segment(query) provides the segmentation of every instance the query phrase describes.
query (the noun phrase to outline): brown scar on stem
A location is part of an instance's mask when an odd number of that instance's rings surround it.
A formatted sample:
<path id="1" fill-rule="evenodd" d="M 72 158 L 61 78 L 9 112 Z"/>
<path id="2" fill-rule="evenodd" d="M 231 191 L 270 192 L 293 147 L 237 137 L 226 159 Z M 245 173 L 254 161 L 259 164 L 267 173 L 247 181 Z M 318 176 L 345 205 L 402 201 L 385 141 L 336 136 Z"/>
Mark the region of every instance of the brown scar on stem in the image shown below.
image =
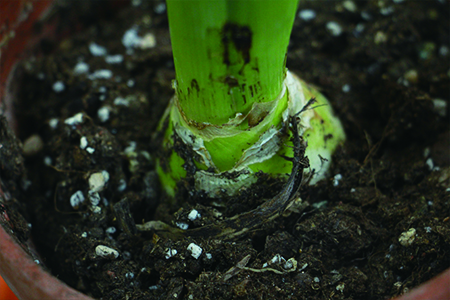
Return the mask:
<path id="1" fill-rule="evenodd" d="M 232 64 L 230 61 L 230 47 L 232 43 L 235 48 L 241 55 L 244 61 L 244 65 L 250 63 L 250 51 L 252 44 L 252 36 L 253 34 L 249 26 L 244 26 L 230 22 L 226 22 L 222 29 L 222 43 L 224 47 L 223 59 L 223 63 L 228 66 Z"/>

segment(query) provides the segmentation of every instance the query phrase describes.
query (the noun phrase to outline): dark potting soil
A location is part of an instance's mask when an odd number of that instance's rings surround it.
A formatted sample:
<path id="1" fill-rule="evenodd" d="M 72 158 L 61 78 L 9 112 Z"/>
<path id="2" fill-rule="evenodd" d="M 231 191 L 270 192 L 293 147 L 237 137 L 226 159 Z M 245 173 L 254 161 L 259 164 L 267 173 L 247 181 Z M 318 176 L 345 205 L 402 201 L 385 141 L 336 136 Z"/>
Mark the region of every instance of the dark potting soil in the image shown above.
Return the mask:
<path id="1" fill-rule="evenodd" d="M 302 200 L 301 209 L 266 223 L 259 230 L 232 240 L 203 237 L 172 239 L 158 232 L 139 232 L 134 225 L 153 220 L 161 220 L 175 227 L 197 228 L 258 206 L 278 192 L 282 184 L 268 181 L 255 193 L 245 192 L 225 209 L 207 205 L 200 193 L 178 197 L 175 204 L 169 205 L 155 174 L 155 157 L 159 155 L 155 129 L 172 95 L 171 80 L 175 78 L 164 2 L 133 1 L 113 18 L 100 19 L 75 36 L 62 41 L 44 41 L 35 54 L 21 63 L 16 74 L 16 109 L 23 148 L 2 120 L 0 159 L 3 184 L 7 192 L 1 201 L 2 223 L 11 226 L 24 244 L 29 238 L 35 243 L 41 256 L 37 261 L 71 286 L 95 298 L 110 299 L 384 299 L 401 294 L 436 275 L 450 266 L 450 173 L 449 86 L 450 82 L 449 1 L 378 1 L 307 1 L 300 3 L 289 47 L 287 67 L 325 94 L 343 123 L 348 139 L 334 156 L 329 178 L 313 186 L 303 185 L 298 195 Z M 87 9 L 74 3 L 70 8 L 72 14 Z M 55 14 L 68 9 L 62 5 L 55 9 Z"/>

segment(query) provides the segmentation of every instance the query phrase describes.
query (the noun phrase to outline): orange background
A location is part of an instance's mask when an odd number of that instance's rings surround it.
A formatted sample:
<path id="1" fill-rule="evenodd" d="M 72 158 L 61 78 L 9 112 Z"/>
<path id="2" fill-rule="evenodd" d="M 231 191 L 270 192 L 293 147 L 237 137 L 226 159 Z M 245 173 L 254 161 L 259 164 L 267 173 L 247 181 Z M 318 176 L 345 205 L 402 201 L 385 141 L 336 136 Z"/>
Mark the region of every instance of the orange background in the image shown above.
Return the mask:
<path id="1" fill-rule="evenodd" d="M 19 300 L 9 288 L 4 280 L 0 276 L 0 300 Z"/>

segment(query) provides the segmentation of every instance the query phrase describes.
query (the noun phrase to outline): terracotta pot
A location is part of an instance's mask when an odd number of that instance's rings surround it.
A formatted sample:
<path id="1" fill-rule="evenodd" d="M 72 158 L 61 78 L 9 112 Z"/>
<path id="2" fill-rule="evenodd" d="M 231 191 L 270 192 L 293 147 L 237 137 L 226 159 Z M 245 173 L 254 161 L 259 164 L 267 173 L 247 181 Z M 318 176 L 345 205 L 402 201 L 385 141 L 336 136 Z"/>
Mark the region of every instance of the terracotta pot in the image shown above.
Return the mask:
<path id="1" fill-rule="evenodd" d="M 7 116 L 9 121 L 12 123 L 11 100 L 6 94 L 7 79 L 15 63 L 21 58 L 26 47 L 29 47 L 38 41 L 39 36 L 33 34 L 33 27 L 36 22 L 48 9 L 53 0 L 36 1 L 26 0 L 19 0 L 15 1 L 0 1 L 0 32 L 0 98 L 2 102 L 6 104 L 8 112 Z"/>
<path id="2" fill-rule="evenodd" d="M 10 79 L 15 63 L 25 56 L 27 52 L 31 48 L 44 37 L 50 37 L 58 39 L 71 32 L 64 31 L 56 32 L 56 20 L 51 20 L 42 23 L 37 33 L 35 24 L 47 17 L 47 13 L 52 5 L 53 0 L 15 0 L 13 1 L 0 1 L 0 54 L 0 105 L 6 105 L 1 107 L 6 115 L 10 124 L 15 128 L 14 115 L 12 108 L 12 98 L 8 88 Z M 19 299 L 83 299 L 87 300 L 91 298 L 73 289 L 46 271 L 41 265 L 36 262 L 36 254 L 34 258 L 29 254 L 35 253 L 34 247 L 30 244 L 21 245 L 15 237 L 12 229 L 7 226 L 9 218 L 7 211 L 5 211 L 0 201 L 0 259 L 0 275 Z M 7 194 L 3 189 L 0 179 L 0 197 L 6 200 Z"/>
<path id="3" fill-rule="evenodd" d="M 91 298 L 71 288 L 46 271 L 38 264 L 24 251 L 10 234 L 6 232 L 4 228 L 0 226 L 0 274 L 5 280 L 9 286 L 19 299 L 70 299 L 87 300 Z"/>
<path id="4" fill-rule="evenodd" d="M 22 58 L 25 49 L 31 47 L 44 36 L 52 36 L 55 32 L 55 26 L 52 26 L 51 22 L 42 27 L 37 36 L 33 26 L 45 13 L 51 5 L 54 0 L 16 0 L 14 1 L 0 1 L 0 41 L 8 41 L 0 46 L 1 55 L 0 68 L 0 102 L 5 103 L 10 124 L 14 124 L 13 115 L 11 108 L 11 97 L 7 92 L 8 77 L 12 70 L 15 62 Z M 12 229 L 2 225 L 0 229 L 0 274 L 18 297 L 24 299 L 93 299 L 68 286 L 46 271 L 29 253 L 35 253 L 32 245 L 21 245 L 13 235 Z M 450 300 L 450 268 L 448 270 L 428 282 L 396 300 Z M 0 224 L 8 224 L 8 214 L 0 206 Z M 4 193 L 0 182 L 0 196 L 5 199 Z"/>
<path id="5" fill-rule="evenodd" d="M 450 269 L 448 269 L 440 274 L 429 281 L 414 289 L 410 292 L 396 299 L 397 300 L 446 300 L 450 299 Z"/>

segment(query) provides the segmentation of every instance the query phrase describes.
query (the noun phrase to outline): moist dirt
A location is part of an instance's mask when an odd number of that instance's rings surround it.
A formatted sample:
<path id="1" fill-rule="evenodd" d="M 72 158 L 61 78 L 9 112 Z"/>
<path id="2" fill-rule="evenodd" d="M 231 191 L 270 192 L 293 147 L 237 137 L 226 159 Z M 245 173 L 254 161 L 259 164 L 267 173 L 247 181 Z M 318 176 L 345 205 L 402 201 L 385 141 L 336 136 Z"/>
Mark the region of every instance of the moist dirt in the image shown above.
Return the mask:
<path id="1" fill-rule="evenodd" d="M 41 255 L 35 259 L 56 276 L 81 292 L 102 299 L 386 299 L 404 293 L 450 267 L 450 171 L 449 88 L 450 84 L 449 5 L 447 1 L 398 1 L 306 1 L 300 3 L 288 51 L 287 67 L 306 81 L 317 87 L 329 100 L 344 126 L 347 140 L 334 155 L 329 178 L 311 186 L 304 184 L 299 191 L 296 210 L 265 223 L 257 230 L 231 240 L 198 236 L 173 239 L 156 231 L 140 232 L 135 226 L 156 219 L 177 228 L 198 228 L 255 208 L 277 194 L 283 187 L 282 183 L 262 177 L 258 189 L 244 191 L 225 207 L 211 205 L 201 192 L 187 189 L 171 202 L 163 192 L 155 171 L 155 158 L 160 156 L 156 127 L 173 93 L 171 82 L 175 77 L 164 2 L 132 1 L 113 15 L 85 18 L 91 2 L 80 5 L 65 1 L 56 6 L 54 15 L 70 12 L 71 16 L 79 15 L 81 32 L 62 41 L 45 40 L 17 69 L 13 88 L 19 128 L 16 138 L 3 119 L 0 130 L 1 150 L 0 160 L 3 188 L 6 192 L 0 200 L 1 224 L 11 227 L 24 245 L 32 241 Z"/>

